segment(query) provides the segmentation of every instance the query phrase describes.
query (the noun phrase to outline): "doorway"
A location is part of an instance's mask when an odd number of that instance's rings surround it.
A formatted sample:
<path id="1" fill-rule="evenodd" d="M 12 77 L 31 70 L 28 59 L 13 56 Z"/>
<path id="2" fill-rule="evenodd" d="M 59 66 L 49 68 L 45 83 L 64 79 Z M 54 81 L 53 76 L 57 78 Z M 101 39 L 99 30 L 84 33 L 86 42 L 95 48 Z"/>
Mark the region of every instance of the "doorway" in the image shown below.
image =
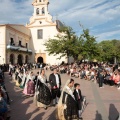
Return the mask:
<path id="1" fill-rule="evenodd" d="M 37 59 L 37 63 L 43 63 L 43 57 L 38 57 Z"/>
<path id="2" fill-rule="evenodd" d="M 17 63 L 22 66 L 23 62 L 23 57 L 20 53 L 18 56 L 18 60 Z"/>

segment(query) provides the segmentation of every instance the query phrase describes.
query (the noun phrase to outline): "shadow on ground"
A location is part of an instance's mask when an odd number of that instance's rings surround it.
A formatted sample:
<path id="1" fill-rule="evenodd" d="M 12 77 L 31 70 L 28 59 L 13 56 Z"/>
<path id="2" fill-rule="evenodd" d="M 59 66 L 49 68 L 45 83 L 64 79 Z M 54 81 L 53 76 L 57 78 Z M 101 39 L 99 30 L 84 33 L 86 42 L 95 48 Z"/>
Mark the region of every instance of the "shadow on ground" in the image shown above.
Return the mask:
<path id="1" fill-rule="evenodd" d="M 10 106 L 11 108 L 11 120 L 55 120 L 55 111 L 48 116 L 46 115 L 46 119 L 41 118 L 47 113 L 46 112 L 49 110 L 45 111 L 42 109 L 39 110 L 34 104 L 33 101 L 33 97 L 27 97 L 22 94 L 22 89 L 19 89 L 21 88 L 15 86 L 15 82 L 12 81 L 10 75 L 9 77 L 8 73 L 5 73 L 6 79 L 5 77 L 6 82 L 5 80 L 6 87 L 10 97 L 10 99 L 14 100 L 13 101 Z"/>
<path id="2" fill-rule="evenodd" d="M 109 115 L 108 119 L 111 120 L 118 120 L 119 114 L 119 113 L 114 104 L 110 104 L 109 109 Z M 114 117 L 113 115 L 114 113 Z"/>
<path id="3" fill-rule="evenodd" d="M 102 117 L 102 115 L 97 111 L 96 110 L 95 120 L 103 120 Z"/>

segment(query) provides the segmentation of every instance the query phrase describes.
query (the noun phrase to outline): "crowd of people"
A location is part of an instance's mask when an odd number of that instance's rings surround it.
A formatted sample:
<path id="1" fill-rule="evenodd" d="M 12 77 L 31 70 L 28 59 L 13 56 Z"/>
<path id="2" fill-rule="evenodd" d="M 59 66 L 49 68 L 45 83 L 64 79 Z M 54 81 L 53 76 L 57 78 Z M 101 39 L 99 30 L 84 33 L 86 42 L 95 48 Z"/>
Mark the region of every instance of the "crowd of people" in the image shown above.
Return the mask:
<path id="1" fill-rule="evenodd" d="M 86 103 L 85 99 L 82 95 L 80 88 L 80 84 L 78 83 L 74 83 L 74 77 L 80 79 L 96 82 L 94 83 L 98 83 L 100 88 L 103 88 L 103 85 L 106 84 L 112 86 L 117 86 L 119 90 L 120 88 L 120 68 L 116 65 L 112 66 L 112 65 L 105 64 L 91 63 L 75 63 L 68 65 L 70 64 L 52 65 L 53 66 L 45 65 L 40 65 L 39 67 L 34 64 L 31 68 L 29 63 L 29 65 L 24 63 L 23 66 L 15 65 L 10 64 L 8 68 L 9 74 L 12 78 L 12 79 L 20 89 L 23 89 L 23 94 L 30 97 L 33 97 L 34 104 L 39 108 L 43 108 L 46 110 L 48 107 L 57 105 L 57 119 L 64 120 L 78 119 L 82 119 L 81 115 L 86 105 Z M 1 102 L 0 106 L 0 116 L 3 117 L 3 120 L 6 120 L 7 113 L 9 108 L 10 100 L 9 96 L 6 90 L 4 82 L 4 67 L 1 67 L 0 72 L 0 86 L 1 84 L 0 93 L 0 98 Z M 65 85 L 64 86 L 62 90 L 61 88 L 62 82 L 61 78 L 61 74 L 66 74 L 70 76 L 68 78 L 72 77 L 70 78 L 72 79 L 67 80 Z M 45 71 L 49 69 L 54 72 L 51 73 L 48 78 L 47 77 Z M 34 69 L 39 68 L 37 73 L 33 73 L 32 71 L 33 67 Z M 2 105 L 4 102 L 4 108 Z"/>
<path id="2" fill-rule="evenodd" d="M 19 66 L 16 65 L 14 66 L 10 64 L 9 67 L 9 74 L 12 78 L 13 82 L 14 80 L 16 84 L 16 86 L 20 87 L 20 89 L 23 89 L 23 94 L 30 97 L 33 97 L 34 104 L 39 108 L 44 108 L 45 110 L 49 107 L 51 106 L 55 107 L 58 103 L 57 112 L 57 119 L 68 120 L 75 118 L 73 119 L 82 119 L 81 115 L 82 113 L 82 102 L 85 98 L 83 99 L 80 88 L 80 84 L 79 83 L 75 83 L 74 85 L 74 81 L 73 79 L 69 79 L 63 89 L 62 91 L 61 88 L 62 83 L 61 79 L 61 76 L 59 72 L 58 67 L 53 68 L 52 71 L 54 71 L 50 74 L 48 80 L 45 71 L 49 69 L 51 67 L 49 66 L 41 67 L 39 68 L 37 73 L 35 75 L 30 68 L 29 70 L 27 65 Z M 62 98 L 62 106 L 64 108 L 59 110 L 59 109 L 61 101 Z M 63 114 L 60 114 L 62 109 L 62 111 Z M 70 104 L 73 103 L 75 104 Z"/>
<path id="3" fill-rule="evenodd" d="M 103 88 L 104 83 L 105 84 L 111 86 L 117 86 L 117 89 L 120 89 L 120 67 L 117 66 L 119 65 L 110 65 L 106 64 L 90 63 L 81 63 L 79 64 L 75 63 L 70 65 L 65 64 L 67 65 L 55 66 L 51 66 L 50 68 L 51 70 L 56 67 L 57 67 L 60 73 L 63 74 L 65 73 L 66 74 L 70 75 L 71 77 L 75 77 L 77 78 L 86 80 L 96 82 L 94 83 L 98 83 L 100 88 Z"/>

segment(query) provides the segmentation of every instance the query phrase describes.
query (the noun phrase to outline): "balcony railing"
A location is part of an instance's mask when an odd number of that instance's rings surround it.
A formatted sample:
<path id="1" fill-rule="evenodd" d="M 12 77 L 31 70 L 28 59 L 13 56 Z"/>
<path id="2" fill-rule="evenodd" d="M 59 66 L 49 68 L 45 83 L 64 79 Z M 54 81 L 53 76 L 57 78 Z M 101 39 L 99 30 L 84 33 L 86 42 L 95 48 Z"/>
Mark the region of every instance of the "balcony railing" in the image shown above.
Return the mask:
<path id="1" fill-rule="evenodd" d="M 25 47 L 18 45 L 20 46 L 11 45 L 7 45 L 7 50 L 13 50 L 26 52 L 32 53 L 32 50 L 29 49 Z"/>

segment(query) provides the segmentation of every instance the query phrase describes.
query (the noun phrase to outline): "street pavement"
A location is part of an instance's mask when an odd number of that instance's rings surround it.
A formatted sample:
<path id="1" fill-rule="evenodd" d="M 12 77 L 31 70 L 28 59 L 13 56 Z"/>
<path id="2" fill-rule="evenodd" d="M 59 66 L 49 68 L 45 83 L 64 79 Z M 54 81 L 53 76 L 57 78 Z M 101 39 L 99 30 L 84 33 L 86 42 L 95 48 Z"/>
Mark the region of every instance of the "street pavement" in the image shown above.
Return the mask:
<path id="1" fill-rule="evenodd" d="M 82 115 L 83 119 L 84 120 L 116 120 L 117 116 L 118 117 L 120 110 L 120 90 L 116 90 L 118 89 L 114 86 L 114 87 L 107 86 L 109 85 L 104 85 L 104 88 L 99 88 L 97 84 L 93 82 L 85 80 L 81 80 L 78 78 L 72 78 L 76 81 L 74 82 L 80 83 L 81 87 L 82 94 L 86 97 L 88 104 L 85 110 Z M 46 110 L 43 108 L 38 109 L 34 103 L 33 102 L 33 97 L 27 97 L 23 95 L 22 91 L 23 90 L 18 87 L 15 86 L 15 82 L 12 81 L 10 75 L 9 77 L 8 73 L 5 73 L 5 82 L 7 90 L 9 93 L 10 99 L 14 100 L 12 101 L 10 106 L 11 108 L 11 120 L 56 120 L 56 108 L 58 107 L 50 107 Z M 65 82 L 71 77 L 66 74 L 61 74 L 62 82 L 63 87 L 65 83 Z M 51 72 L 51 71 L 47 70 L 46 73 L 46 74 L 48 78 Z M 35 73 L 39 70 L 33 70 L 34 74 Z"/>

